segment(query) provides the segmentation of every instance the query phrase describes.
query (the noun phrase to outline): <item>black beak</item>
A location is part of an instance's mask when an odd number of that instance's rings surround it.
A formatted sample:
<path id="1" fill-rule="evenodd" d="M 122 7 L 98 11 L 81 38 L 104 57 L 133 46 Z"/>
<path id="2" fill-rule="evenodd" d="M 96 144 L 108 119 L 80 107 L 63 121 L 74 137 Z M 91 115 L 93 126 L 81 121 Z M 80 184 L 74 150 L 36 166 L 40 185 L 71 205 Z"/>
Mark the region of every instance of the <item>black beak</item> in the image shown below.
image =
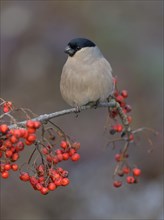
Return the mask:
<path id="1" fill-rule="evenodd" d="M 64 52 L 68 54 L 69 56 L 73 56 L 74 55 L 76 51 L 73 49 L 68 45 L 65 49 Z"/>

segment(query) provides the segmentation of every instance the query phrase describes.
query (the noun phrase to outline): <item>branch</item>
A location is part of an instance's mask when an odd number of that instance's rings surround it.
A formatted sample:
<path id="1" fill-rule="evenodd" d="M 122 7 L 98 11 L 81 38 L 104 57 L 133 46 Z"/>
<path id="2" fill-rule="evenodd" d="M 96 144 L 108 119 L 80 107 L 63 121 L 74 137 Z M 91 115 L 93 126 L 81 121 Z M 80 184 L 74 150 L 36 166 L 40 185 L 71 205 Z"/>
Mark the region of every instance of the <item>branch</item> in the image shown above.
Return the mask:
<path id="1" fill-rule="evenodd" d="M 45 122 L 53 118 L 54 118 L 68 114 L 75 113 L 77 113 L 77 108 L 73 108 L 69 109 L 63 110 L 48 114 L 41 115 L 37 117 L 31 119 L 31 120 L 36 121 Z M 96 105 L 97 106 L 92 105 L 88 105 L 82 106 L 80 107 L 80 111 L 96 108 L 105 107 L 115 107 L 117 102 L 113 99 L 109 102 L 101 102 Z M 18 126 L 22 126 L 26 124 L 27 120 L 21 122 L 17 122 L 17 123 L 10 126 L 10 129 L 14 128 Z"/>

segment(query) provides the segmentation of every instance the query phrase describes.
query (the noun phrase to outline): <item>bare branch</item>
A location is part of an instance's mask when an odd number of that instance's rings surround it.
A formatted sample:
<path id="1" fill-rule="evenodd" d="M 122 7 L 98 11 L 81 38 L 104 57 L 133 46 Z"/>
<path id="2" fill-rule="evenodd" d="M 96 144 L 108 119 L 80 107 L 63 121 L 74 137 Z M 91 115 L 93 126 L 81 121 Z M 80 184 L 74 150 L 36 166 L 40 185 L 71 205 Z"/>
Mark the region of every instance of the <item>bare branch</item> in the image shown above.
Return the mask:
<path id="1" fill-rule="evenodd" d="M 53 118 L 54 118 L 68 114 L 75 113 L 77 113 L 77 108 L 73 108 L 69 109 L 63 110 L 48 114 L 41 115 L 37 117 L 30 119 L 36 121 L 45 122 Z M 91 105 L 82 106 L 80 107 L 80 111 L 96 108 L 103 107 L 115 107 L 117 102 L 114 100 L 109 101 L 111 102 L 100 102 L 96 107 Z M 14 124 L 10 126 L 9 125 L 10 129 L 14 128 L 18 126 L 22 126 L 26 124 L 26 120 L 21 122 L 17 122 L 17 124 Z"/>

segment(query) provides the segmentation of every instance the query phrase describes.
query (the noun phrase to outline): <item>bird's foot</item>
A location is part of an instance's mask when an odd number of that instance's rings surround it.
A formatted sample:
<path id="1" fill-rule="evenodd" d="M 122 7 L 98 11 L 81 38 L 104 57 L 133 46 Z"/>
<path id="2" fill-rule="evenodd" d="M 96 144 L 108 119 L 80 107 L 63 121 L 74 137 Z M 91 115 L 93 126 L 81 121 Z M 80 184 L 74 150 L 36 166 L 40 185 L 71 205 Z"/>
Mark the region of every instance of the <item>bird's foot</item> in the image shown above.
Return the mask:
<path id="1" fill-rule="evenodd" d="M 92 107 L 96 109 L 98 106 L 100 100 L 98 99 L 99 100 L 89 102 L 85 105 L 90 105 L 88 106 Z"/>
<path id="2" fill-rule="evenodd" d="M 81 111 L 81 107 L 80 106 L 76 106 L 75 115 L 76 113 L 76 119 L 78 117 L 78 113 L 82 112 Z"/>

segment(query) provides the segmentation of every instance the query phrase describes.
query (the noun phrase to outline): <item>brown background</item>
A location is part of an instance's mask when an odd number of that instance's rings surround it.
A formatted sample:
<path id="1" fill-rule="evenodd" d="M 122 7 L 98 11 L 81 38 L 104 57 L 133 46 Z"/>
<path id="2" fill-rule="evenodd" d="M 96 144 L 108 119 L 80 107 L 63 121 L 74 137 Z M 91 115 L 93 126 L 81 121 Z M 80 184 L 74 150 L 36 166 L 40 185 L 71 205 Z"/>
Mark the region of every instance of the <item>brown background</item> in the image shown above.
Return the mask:
<path id="1" fill-rule="evenodd" d="M 146 153 L 150 145 L 142 138 L 137 146 L 133 146 L 130 150 L 132 163 L 137 164 L 142 170 L 142 176 L 139 184 L 131 186 L 125 184 L 121 189 L 112 188 L 112 175 L 115 163 L 113 159 L 115 152 L 109 147 L 104 150 L 105 145 L 110 137 L 104 130 L 107 113 L 106 109 L 91 110 L 80 114 L 78 118 L 72 115 L 56 118 L 54 121 L 65 130 L 68 134 L 81 142 L 81 160 L 74 164 L 67 162 L 64 166 L 70 170 L 71 183 L 68 187 L 59 189 L 45 196 L 33 191 L 29 184 L 19 181 L 13 172 L 9 180 L 1 180 L 1 216 L 3 220 L 12 219 L 23 220 L 48 219 L 162 219 L 163 187 L 162 177 L 163 173 L 162 128 L 163 117 L 162 112 L 162 105 L 163 99 L 162 95 L 163 53 L 162 47 L 163 43 L 162 34 L 163 30 L 162 23 L 162 1 L 29 1 L 10 1 L 1 1 L 1 97 L 14 102 L 17 106 L 28 107 L 38 114 L 48 113 L 68 108 L 67 104 L 62 100 L 59 89 L 59 84 L 62 67 L 66 60 L 66 56 L 63 51 L 68 41 L 73 38 L 80 36 L 92 39 L 100 48 L 113 67 L 113 74 L 118 76 L 120 88 L 129 90 L 129 101 L 133 108 L 133 128 L 145 126 L 154 128 L 160 132 L 157 138 L 152 137 L 154 149 L 151 154 Z M 22 158 L 27 159 L 26 153 Z"/>

